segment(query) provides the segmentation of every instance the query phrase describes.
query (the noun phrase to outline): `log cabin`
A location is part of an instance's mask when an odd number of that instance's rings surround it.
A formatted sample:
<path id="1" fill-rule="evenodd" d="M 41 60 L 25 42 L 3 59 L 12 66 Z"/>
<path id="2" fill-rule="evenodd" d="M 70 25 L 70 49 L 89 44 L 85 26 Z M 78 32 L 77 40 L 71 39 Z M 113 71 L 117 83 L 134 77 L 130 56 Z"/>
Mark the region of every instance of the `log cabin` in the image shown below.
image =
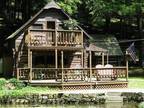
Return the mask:
<path id="1" fill-rule="evenodd" d="M 88 41 L 91 36 L 84 31 L 78 24 L 75 24 L 75 21 L 65 12 L 53 1 L 51 1 L 34 16 L 29 20 L 21 27 L 12 34 L 7 39 L 10 44 L 10 48 L 12 49 L 13 53 L 12 60 L 13 58 L 13 74 L 18 80 L 25 81 L 29 83 L 34 86 L 38 85 L 43 86 L 53 86 L 58 87 L 62 89 L 87 89 L 94 88 L 92 89 L 101 88 L 122 88 L 127 87 L 128 83 L 128 66 L 116 66 L 108 65 L 108 56 L 109 50 L 96 46 L 96 44 Z M 101 58 L 101 63 L 97 64 L 93 58 L 98 54 Z"/>

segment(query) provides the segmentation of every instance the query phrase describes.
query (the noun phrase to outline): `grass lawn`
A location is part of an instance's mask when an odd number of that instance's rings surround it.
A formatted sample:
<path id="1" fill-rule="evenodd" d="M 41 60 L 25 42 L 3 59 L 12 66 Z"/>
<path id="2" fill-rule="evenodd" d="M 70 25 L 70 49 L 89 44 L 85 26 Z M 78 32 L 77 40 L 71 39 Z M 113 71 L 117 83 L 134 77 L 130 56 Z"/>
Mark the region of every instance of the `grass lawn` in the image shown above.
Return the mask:
<path id="1" fill-rule="evenodd" d="M 142 89 L 143 88 L 144 90 L 144 77 L 129 77 L 128 89 L 129 88 L 137 88 Z"/>

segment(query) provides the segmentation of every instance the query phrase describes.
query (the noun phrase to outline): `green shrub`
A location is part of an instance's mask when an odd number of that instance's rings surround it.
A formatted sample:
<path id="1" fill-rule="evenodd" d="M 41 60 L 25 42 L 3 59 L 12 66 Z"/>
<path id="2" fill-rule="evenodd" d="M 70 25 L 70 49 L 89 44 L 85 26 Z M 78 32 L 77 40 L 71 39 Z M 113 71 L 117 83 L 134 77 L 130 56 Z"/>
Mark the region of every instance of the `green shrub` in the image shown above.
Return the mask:
<path id="1" fill-rule="evenodd" d="M 20 81 L 15 78 L 13 78 L 9 80 L 9 84 L 10 83 L 14 85 L 16 89 L 20 89 L 26 86 L 25 85 L 24 83 Z"/>
<path id="2" fill-rule="evenodd" d="M 3 78 L 0 78 L 0 90 L 3 90 L 5 86 L 6 82 L 7 81 Z"/>
<path id="3" fill-rule="evenodd" d="M 138 108 L 144 108 L 144 102 L 141 102 L 138 106 Z"/>

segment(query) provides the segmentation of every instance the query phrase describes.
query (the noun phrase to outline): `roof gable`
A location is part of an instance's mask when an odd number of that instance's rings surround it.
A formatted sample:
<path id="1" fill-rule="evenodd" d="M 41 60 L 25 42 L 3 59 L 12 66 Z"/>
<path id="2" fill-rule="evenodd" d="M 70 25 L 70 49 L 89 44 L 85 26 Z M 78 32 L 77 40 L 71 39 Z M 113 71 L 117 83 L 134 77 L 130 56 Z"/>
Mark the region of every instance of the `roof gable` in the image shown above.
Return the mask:
<path id="1" fill-rule="evenodd" d="M 39 17 L 41 13 L 45 10 L 54 9 L 52 8 L 60 10 L 69 20 L 70 18 L 70 16 L 66 13 L 52 0 L 51 2 L 50 2 L 45 6 L 35 15 L 30 19 L 23 25 L 8 37 L 6 40 L 13 39 L 14 37 L 14 39 L 18 37 L 18 35 L 24 32 L 24 30 L 25 30 L 30 26 L 32 25 L 30 24 L 34 24 L 33 23 L 36 19 L 37 18 Z M 79 29 L 81 29 L 87 37 L 91 37 L 78 25 L 77 25 Z"/>
<path id="2" fill-rule="evenodd" d="M 45 6 L 44 9 L 51 9 L 49 8 L 61 9 L 53 0 Z"/>

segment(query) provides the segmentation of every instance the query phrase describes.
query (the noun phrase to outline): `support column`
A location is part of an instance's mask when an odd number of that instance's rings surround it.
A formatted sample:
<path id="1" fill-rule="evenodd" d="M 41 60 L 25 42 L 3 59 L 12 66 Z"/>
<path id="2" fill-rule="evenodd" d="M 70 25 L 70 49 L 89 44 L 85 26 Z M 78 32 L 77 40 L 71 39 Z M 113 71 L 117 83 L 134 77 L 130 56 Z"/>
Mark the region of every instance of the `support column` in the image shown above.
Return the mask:
<path id="1" fill-rule="evenodd" d="M 64 69 L 63 71 L 64 66 L 63 59 L 63 51 L 61 51 L 61 63 L 62 73 L 62 77 L 61 82 L 63 83 L 64 80 L 63 75 Z"/>
<path id="2" fill-rule="evenodd" d="M 28 68 L 30 69 L 28 81 L 29 80 L 31 83 L 32 79 L 32 50 L 31 52 L 29 48 L 28 50 Z"/>
<path id="3" fill-rule="evenodd" d="M 89 53 L 89 62 L 90 74 L 90 83 L 92 80 L 92 54 L 90 50 Z"/>
<path id="4" fill-rule="evenodd" d="M 84 40 L 83 37 L 83 31 L 81 31 L 81 37 L 82 47 L 83 45 Z"/>
<path id="5" fill-rule="evenodd" d="M 17 69 L 17 80 L 19 80 L 19 71 L 20 71 L 18 67 Z"/>
<path id="6" fill-rule="evenodd" d="M 104 53 L 102 51 L 102 64 L 104 67 Z"/>
<path id="7" fill-rule="evenodd" d="M 109 53 L 107 53 L 107 65 L 109 62 Z"/>
<path id="8" fill-rule="evenodd" d="M 84 53 L 82 49 L 81 54 L 81 65 L 83 69 L 84 66 Z"/>
<path id="9" fill-rule="evenodd" d="M 84 52 L 85 51 L 81 50 L 81 69 L 85 68 L 84 67 Z M 81 76 L 81 80 L 82 80 L 86 79 L 84 77 L 84 70 L 80 70 L 82 71 Z"/>
<path id="10" fill-rule="evenodd" d="M 57 28 L 55 30 L 55 46 L 57 46 L 57 39 L 58 35 Z M 55 26 L 56 28 L 56 25 Z"/>
<path id="11" fill-rule="evenodd" d="M 129 78 L 128 71 L 128 52 L 126 50 L 126 81 L 128 81 L 128 76 Z"/>
<path id="12" fill-rule="evenodd" d="M 56 81 L 57 79 L 57 75 L 58 63 L 58 58 L 57 49 L 55 49 L 55 70 L 56 68 L 55 73 Z"/>

